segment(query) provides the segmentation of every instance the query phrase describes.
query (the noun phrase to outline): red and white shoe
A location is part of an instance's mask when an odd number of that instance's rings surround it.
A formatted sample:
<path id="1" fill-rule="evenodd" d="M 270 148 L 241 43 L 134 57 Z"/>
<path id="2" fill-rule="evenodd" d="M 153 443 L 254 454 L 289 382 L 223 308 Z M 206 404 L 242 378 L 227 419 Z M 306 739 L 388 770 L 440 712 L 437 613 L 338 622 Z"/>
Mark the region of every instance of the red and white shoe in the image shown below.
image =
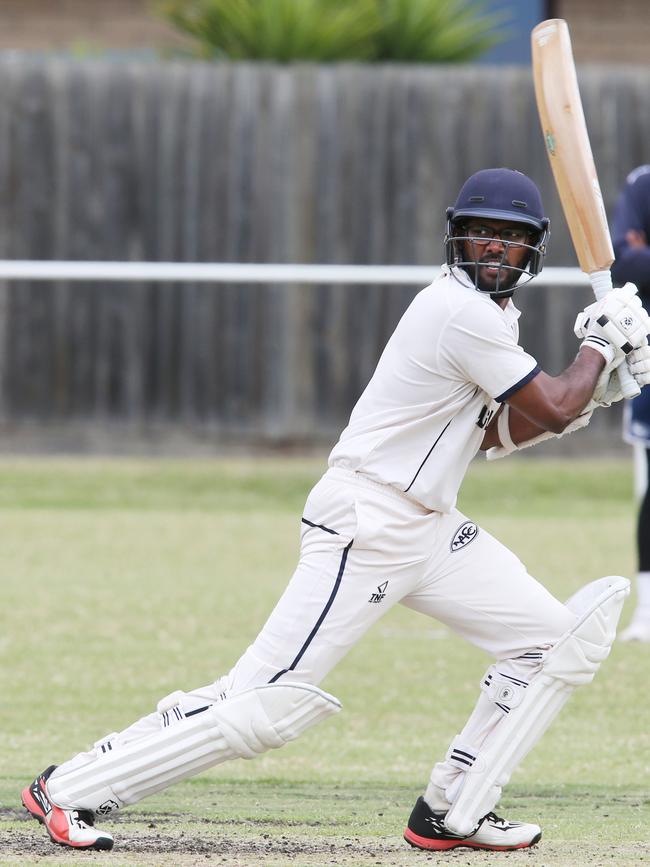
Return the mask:
<path id="1" fill-rule="evenodd" d="M 483 849 L 497 851 L 506 851 L 534 846 L 542 837 L 541 828 L 535 824 L 510 822 L 498 817 L 493 813 L 489 813 L 480 820 L 473 834 L 463 837 L 452 834 L 446 827 L 444 823 L 445 812 L 432 811 L 424 799 L 419 797 L 409 819 L 404 835 L 405 840 L 414 847 L 426 850 L 447 850 L 459 847 Z"/>
<path id="2" fill-rule="evenodd" d="M 47 792 L 46 783 L 48 778 L 57 766 L 52 765 L 36 778 L 32 784 L 23 790 L 21 800 L 27 811 L 45 827 L 52 841 L 58 844 L 80 849 L 111 850 L 114 842 L 112 835 L 105 832 L 101 832 L 94 828 L 94 816 L 90 811 L 61 809 L 51 801 Z"/>

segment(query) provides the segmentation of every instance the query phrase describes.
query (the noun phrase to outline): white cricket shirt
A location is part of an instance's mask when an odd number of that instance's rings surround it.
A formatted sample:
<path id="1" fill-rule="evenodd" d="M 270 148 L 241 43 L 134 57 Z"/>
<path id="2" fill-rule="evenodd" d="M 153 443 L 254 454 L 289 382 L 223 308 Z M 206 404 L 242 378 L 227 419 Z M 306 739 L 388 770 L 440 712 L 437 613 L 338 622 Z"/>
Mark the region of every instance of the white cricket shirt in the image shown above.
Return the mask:
<path id="1" fill-rule="evenodd" d="M 504 310 L 485 293 L 477 291 L 463 270 L 444 268 L 440 277 L 417 295 L 402 317 L 383 352 L 371 380 L 352 411 L 350 421 L 330 455 L 329 465 L 356 471 L 376 481 L 396 487 L 430 510 L 449 512 L 455 505 L 459 488 L 470 462 L 478 451 L 486 428 L 499 404 L 533 378 L 541 370 L 535 359 L 518 345 L 518 311 L 510 299 Z"/>

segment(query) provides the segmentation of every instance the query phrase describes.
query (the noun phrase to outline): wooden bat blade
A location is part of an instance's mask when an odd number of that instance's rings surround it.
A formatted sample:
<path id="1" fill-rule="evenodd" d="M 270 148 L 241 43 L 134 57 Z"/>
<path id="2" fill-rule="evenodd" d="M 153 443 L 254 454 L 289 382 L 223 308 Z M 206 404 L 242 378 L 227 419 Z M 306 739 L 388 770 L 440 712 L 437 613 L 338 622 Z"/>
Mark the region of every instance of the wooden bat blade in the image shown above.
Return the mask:
<path id="1" fill-rule="evenodd" d="M 594 162 L 579 91 L 568 28 L 564 19 L 550 19 L 537 25 L 531 33 L 533 73 L 537 105 L 549 160 L 581 270 L 587 273 L 608 270 L 614 260 L 614 255 L 601 191 Z"/>
<path id="2" fill-rule="evenodd" d="M 531 33 L 533 73 L 537 105 L 547 150 L 556 185 L 581 269 L 590 275 L 596 298 L 602 298 L 612 287 L 609 269 L 614 260 L 614 256 L 606 213 L 595 167 L 579 91 L 567 22 L 560 19 L 550 19 L 537 25 Z M 626 366 L 622 365 L 617 371 L 625 397 L 633 397 L 641 392 Z"/>

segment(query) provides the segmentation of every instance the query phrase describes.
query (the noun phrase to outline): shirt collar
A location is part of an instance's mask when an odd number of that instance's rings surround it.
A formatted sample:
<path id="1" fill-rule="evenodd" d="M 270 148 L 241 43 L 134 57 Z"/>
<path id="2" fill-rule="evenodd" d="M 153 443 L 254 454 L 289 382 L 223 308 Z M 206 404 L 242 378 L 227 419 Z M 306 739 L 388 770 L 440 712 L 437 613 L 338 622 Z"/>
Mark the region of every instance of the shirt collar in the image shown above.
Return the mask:
<path id="1" fill-rule="evenodd" d="M 477 290 L 473 282 L 465 270 L 457 266 L 451 267 L 445 263 L 441 269 L 443 276 L 451 276 L 462 285 L 471 289 L 491 303 L 495 304 L 488 294 Z M 510 296 L 504 309 L 497 304 L 495 305 L 502 311 L 507 323 L 510 324 L 516 322 L 521 315 L 521 312 L 514 304 Z"/>

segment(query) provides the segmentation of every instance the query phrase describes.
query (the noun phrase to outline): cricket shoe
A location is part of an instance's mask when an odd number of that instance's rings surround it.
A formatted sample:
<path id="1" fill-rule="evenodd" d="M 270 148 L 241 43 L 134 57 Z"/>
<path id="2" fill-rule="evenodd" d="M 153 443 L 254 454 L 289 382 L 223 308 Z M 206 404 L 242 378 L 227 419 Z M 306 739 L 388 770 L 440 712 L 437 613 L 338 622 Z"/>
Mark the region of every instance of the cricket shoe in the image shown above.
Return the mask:
<path id="1" fill-rule="evenodd" d="M 47 780 L 56 767 L 52 765 L 36 778 L 33 783 L 22 791 L 21 799 L 24 806 L 31 815 L 44 825 L 52 841 L 58 844 L 80 849 L 111 850 L 114 842 L 112 835 L 105 832 L 101 832 L 94 828 L 94 817 L 91 811 L 83 810 L 70 810 L 59 807 L 50 800 L 46 786 Z"/>
<path id="2" fill-rule="evenodd" d="M 453 834 L 444 825 L 445 811 L 432 811 L 422 796 L 417 801 L 409 819 L 404 835 L 405 840 L 414 847 L 427 850 L 448 850 L 458 847 L 462 847 L 501 851 L 513 850 L 533 846 L 541 840 L 541 828 L 535 824 L 510 822 L 500 818 L 491 812 L 482 818 L 472 834 L 464 837 Z"/>

